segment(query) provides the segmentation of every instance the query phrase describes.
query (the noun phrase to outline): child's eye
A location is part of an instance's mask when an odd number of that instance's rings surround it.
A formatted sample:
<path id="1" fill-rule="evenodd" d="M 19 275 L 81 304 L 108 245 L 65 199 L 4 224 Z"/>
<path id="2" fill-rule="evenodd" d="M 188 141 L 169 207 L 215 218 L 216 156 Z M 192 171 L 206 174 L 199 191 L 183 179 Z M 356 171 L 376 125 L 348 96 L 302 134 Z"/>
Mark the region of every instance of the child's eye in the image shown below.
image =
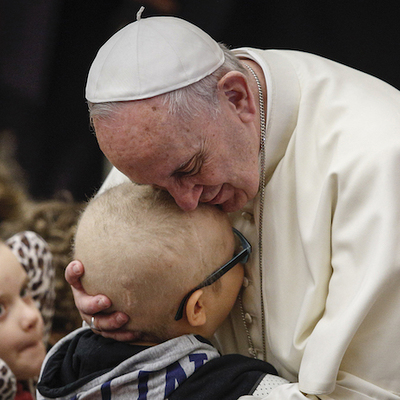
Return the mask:
<path id="1" fill-rule="evenodd" d="M 27 286 L 23 286 L 25 287 L 22 287 L 20 293 L 20 297 L 23 298 L 29 295 L 30 294 L 29 290 Z"/>
<path id="2" fill-rule="evenodd" d="M 0 318 L 1 318 L 5 315 L 6 311 L 6 309 L 4 305 L 0 303 Z"/>

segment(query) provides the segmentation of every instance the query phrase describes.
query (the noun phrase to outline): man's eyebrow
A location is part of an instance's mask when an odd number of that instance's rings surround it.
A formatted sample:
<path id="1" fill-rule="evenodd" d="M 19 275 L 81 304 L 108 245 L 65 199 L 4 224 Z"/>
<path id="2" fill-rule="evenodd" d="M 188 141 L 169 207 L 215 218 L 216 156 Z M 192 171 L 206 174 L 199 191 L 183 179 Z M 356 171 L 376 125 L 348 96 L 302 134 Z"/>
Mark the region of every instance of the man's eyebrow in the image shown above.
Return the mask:
<path id="1" fill-rule="evenodd" d="M 192 164 L 193 164 L 193 168 L 191 169 L 197 169 L 199 170 L 204 160 L 204 155 L 202 151 L 198 151 L 200 152 L 195 153 L 192 157 L 185 162 L 178 166 L 169 176 L 173 176 L 182 173 L 189 172 L 184 170 L 187 168 Z"/>

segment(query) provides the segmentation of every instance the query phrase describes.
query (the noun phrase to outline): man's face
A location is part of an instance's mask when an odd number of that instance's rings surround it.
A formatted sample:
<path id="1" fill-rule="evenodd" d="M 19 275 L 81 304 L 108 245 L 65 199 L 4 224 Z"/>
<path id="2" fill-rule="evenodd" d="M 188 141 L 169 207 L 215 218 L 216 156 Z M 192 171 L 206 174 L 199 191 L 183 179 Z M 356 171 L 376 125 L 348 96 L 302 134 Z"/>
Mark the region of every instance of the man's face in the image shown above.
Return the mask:
<path id="1" fill-rule="evenodd" d="M 135 182 L 141 184 L 148 184 L 165 189 L 172 195 L 179 206 L 185 210 L 194 210 L 199 202 L 206 202 L 212 204 L 221 204 L 225 212 L 232 212 L 238 210 L 257 194 L 259 182 L 258 160 L 259 140 L 257 129 L 253 123 L 243 123 L 229 102 L 222 106 L 220 115 L 215 119 L 204 117 L 197 117 L 187 122 L 167 113 L 167 108 L 158 97 L 146 100 L 126 103 L 116 117 L 105 120 L 95 120 L 94 125 L 100 148 L 113 165 Z"/>

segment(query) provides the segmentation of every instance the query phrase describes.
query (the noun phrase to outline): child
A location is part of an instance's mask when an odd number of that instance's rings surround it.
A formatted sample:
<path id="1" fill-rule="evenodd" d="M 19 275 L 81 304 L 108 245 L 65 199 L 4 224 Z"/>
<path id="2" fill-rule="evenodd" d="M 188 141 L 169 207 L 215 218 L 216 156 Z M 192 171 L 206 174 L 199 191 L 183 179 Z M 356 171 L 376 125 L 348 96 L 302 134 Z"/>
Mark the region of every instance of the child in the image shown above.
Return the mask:
<path id="1" fill-rule="evenodd" d="M 70 286 L 65 282 L 64 273 L 65 266 L 71 261 L 71 245 L 77 221 L 82 209 L 83 204 L 74 201 L 68 193 L 64 192 L 51 199 L 41 200 L 32 200 L 26 191 L 26 187 L 21 183 L 21 179 L 15 180 L 16 176 L 20 178 L 19 167 L 13 163 L 3 163 L 0 157 L 0 238 L 6 240 L 16 233 L 24 231 L 33 231 L 40 235 L 49 246 L 52 256 L 52 269 L 55 275 L 55 283 L 56 295 L 52 307 L 53 319 L 52 317 L 51 333 L 46 325 L 46 334 L 50 334 L 49 343 L 53 345 L 56 341 L 81 325 L 81 319 L 79 313 L 75 308 Z M 46 311 L 42 308 L 42 314 Z"/>
<path id="2" fill-rule="evenodd" d="M 0 386 L 0 399 L 14 399 L 28 400 L 33 398 L 34 392 L 34 380 L 39 376 L 40 368 L 46 353 L 45 340 L 50 329 L 53 310 L 54 294 L 54 272 L 52 268 L 52 257 L 47 244 L 40 236 L 33 232 L 27 231 L 15 235 L 5 242 L 0 242 Z"/>
<path id="3" fill-rule="evenodd" d="M 272 366 L 262 361 L 238 355 L 221 356 L 208 340 L 228 315 L 235 302 L 243 282 L 244 265 L 251 250 L 250 245 L 239 232 L 233 232 L 226 214 L 213 206 L 202 204 L 195 211 L 183 212 L 168 194 L 148 187 L 125 183 L 109 190 L 91 201 L 79 221 L 75 241 L 75 258 L 83 262 L 86 270 L 81 282 L 88 294 L 102 293 L 110 298 L 113 305 L 108 311 L 119 310 L 131 316 L 127 328 L 136 334 L 135 342 L 129 344 L 105 338 L 92 332 L 89 328 L 81 328 L 61 340 L 49 353 L 44 364 L 38 388 L 38 398 L 88 398 L 171 399 L 236 399 L 245 394 L 258 394 L 254 391 L 263 378 L 271 386 L 283 383 Z M 239 252 L 235 252 L 236 238 L 239 243 Z M 95 315 L 91 321 L 95 327 Z"/>

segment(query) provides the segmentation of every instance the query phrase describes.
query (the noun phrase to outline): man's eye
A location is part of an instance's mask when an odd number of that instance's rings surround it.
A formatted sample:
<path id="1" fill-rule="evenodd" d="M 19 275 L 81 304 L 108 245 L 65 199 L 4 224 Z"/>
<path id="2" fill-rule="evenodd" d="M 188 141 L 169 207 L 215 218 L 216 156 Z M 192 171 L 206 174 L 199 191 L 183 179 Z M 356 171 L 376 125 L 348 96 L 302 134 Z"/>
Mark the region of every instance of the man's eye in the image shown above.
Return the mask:
<path id="1" fill-rule="evenodd" d="M 179 178 L 181 178 L 187 176 L 191 176 L 195 175 L 199 173 L 201 169 L 201 165 L 202 165 L 200 160 L 196 158 L 197 159 L 193 159 L 185 165 L 180 168 L 180 169 L 176 171 L 174 175 Z"/>
<path id="2" fill-rule="evenodd" d="M 178 171 L 176 175 L 181 177 L 186 176 L 192 176 L 196 174 L 198 172 L 196 168 L 192 168 L 188 170 L 182 170 Z"/>

